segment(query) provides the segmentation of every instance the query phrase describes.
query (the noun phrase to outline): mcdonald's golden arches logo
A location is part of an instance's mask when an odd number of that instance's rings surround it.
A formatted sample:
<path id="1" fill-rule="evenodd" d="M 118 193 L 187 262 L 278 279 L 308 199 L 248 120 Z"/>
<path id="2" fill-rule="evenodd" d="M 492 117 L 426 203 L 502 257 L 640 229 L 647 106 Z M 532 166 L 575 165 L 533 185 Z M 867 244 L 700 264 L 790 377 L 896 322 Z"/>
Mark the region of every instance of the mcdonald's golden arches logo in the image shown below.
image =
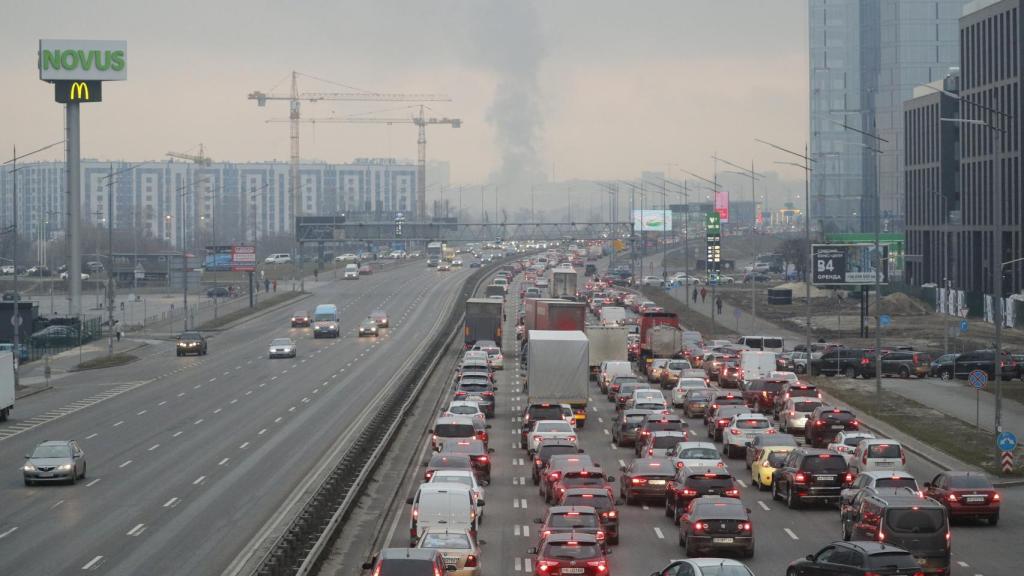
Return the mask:
<path id="1" fill-rule="evenodd" d="M 70 89 L 69 100 L 74 101 L 82 101 L 80 100 L 88 101 L 90 100 L 89 87 L 86 82 L 73 82 Z"/>
<path id="2" fill-rule="evenodd" d="M 59 103 L 77 103 L 98 102 L 102 100 L 102 82 L 98 81 L 54 81 L 55 93 L 55 100 Z"/>

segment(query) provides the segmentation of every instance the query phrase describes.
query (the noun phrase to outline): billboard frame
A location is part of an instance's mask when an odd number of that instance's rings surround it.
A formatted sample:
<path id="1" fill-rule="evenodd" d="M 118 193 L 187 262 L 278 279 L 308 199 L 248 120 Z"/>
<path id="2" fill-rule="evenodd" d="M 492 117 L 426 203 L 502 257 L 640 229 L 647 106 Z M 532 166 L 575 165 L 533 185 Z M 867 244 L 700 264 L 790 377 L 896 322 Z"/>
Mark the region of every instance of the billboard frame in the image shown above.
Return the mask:
<path id="1" fill-rule="evenodd" d="M 854 263 L 870 266 L 871 254 L 875 249 L 874 243 L 848 243 L 846 244 L 811 244 L 811 283 L 816 286 L 867 286 L 876 284 L 876 273 L 874 269 L 867 271 L 850 270 Z M 888 285 L 890 272 L 889 245 L 882 244 L 878 247 L 881 252 L 881 274 L 877 281 L 879 285 Z"/>

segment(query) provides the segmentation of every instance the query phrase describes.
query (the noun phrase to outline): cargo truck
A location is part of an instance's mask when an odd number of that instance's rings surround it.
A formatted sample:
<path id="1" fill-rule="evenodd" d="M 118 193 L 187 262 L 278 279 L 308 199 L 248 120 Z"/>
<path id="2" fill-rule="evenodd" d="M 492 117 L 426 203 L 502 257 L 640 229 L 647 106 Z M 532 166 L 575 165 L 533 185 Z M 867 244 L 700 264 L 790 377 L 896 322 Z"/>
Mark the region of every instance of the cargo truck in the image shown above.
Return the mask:
<path id="1" fill-rule="evenodd" d="M 645 312 L 640 315 L 639 326 L 639 359 L 641 363 L 641 369 L 646 369 L 646 363 L 647 359 L 655 357 L 650 350 L 650 341 L 647 332 L 655 326 L 664 325 L 680 328 L 678 317 L 675 313 L 667 312 Z"/>
<path id="2" fill-rule="evenodd" d="M 682 330 L 674 326 L 666 324 L 662 324 L 653 327 L 647 331 L 646 336 L 648 341 L 646 347 L 650 352 L 650 358 L 670 358 L 680 356 L 683 346 Z"/>
<path id="3" fill-rule="evenodd" d="M 530 330 L 572 330 L 581 331 L 585 328 L 586 308 L 584 303 L 567 301 L 558 299 L 546 299 L 526 298 L 524 322 L 528 334 Z"/>
<path id="4" fill-rule="evenodd" d="M 0 351 L 0 421 L 6 421 L 14 407 L 15 401 L 15 391 L 14 360 L 13 351 L 6 351 Z"/>
<path id="5" fill-rule="evenodd" d="M 599 314 L 602 324 L 609 325 L 621 324 L 627 317 L 626 310 L 624 307 L 614 306 L 604 306 L 599 309 Z"/>
<path id="6" fill-rule="evenodd" d="M 552 281 L 550 287 L 551 298 L 558 298 L 575 299 L 577 295 L 578 285 L 578 275 L 576 271 L 571 268 L 557 268 L 552 271 Z"/>
<path id="7" fill-rule="evenodd" d="M 527 383 L 527 404 L 539 403 L 568 404 L 573 408 L 577 427 L 584 427 L 587 417 L 589 358 L 589 340 L 583 331 L 562 331 L 534 330 L 529 332 Z"/>
<path id="8" fill-rule="evenodd" d="M 606 361 L 628 361 L 627 346 L 627 336 L 628 332 L 625 327 L 612 325 L 591 325 L 586 327 L 585 332 L 589 341 L 589 361 L 590 379 L 596 381 L 601 364 Z"/>
<path id="9" fill-rule="evenodd" d="M 466 301 L 464 324 L 464 344 L 467 349 L 472 347 L 479 340 L 493 340 L 500 348 L 502 341 L 503 304 L 500 300 L 484 298 L 474 298 Z"/>

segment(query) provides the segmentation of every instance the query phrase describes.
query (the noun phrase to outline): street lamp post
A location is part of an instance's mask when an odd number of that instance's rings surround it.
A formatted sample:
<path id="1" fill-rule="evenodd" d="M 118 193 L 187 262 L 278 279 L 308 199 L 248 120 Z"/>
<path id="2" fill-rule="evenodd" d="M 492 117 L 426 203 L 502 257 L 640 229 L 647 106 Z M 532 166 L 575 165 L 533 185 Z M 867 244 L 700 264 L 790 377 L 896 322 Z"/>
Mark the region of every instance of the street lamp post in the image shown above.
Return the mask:
<path id="1" fill-rule="evenodd" d="M 756 260 L 757 245 L 753 238 L 756 231 L 757 210 L 756 209 L 756 182 L 765 176 L 754 171 L 753 160 L 749 169 L 743 167 L 714 155 L 714 160 L 722 162 L 737 169 L 739 171 L 729 171 L 729 173 L 741 175 L 750 177 L 751 183 L 752 212 L 751 245 L 753 256 L 750 279 L 751 283 L 751 313 L 752 317 L 751 322 L 751 327 L 752 333 L 756 333 L 756 328 L 757 314 L 756 309 L 757 285 L 756 272 L 753 265 Z"/>
<path id="2" fill-rule="evenodd" d="M 711 271 L 711 263 L 705 255 L 705 270 L 708 282 L 711 286 L 711 294 L 712 300 L 711 305 L 712 333 L 716 332 L 716 309 L 715 302 L 717 297 L 716 290 L 718 282 L 717 278 L 713 278 Z M 717 194 L 719 191 L 717 180 L 717 162 L 716 160 L 714 180 L 711 180 L 687 170 L 681 170 L 685 173 L 712 186 L 711 190 L 713 194 Z"/>

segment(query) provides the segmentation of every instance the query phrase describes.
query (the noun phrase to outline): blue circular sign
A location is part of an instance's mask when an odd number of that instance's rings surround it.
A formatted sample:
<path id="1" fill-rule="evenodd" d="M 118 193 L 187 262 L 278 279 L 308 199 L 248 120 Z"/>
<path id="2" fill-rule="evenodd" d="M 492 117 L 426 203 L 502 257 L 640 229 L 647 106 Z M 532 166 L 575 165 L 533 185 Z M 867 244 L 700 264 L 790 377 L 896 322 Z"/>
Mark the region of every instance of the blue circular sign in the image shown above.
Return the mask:
<path id="1" fill-rule="evenodd" d="M 963 321 L 962 319 L 959 326 L 960 328 L 960 332 L 965 334 L 968 330 L 968 322 L 965 318 Z"/>
<path id="2" fill-rule="evenodd" d="M 997 437 L 997 445 L 1000 450 L 1008 452 L 1013 451 L 1017 445 L 1017 438 L 1012 432 L 1002 432 Z"/>
<path id="3" fill-rule="evenodd" d="M 984 371 L 978 370 L 974 370 L 969 373 L 968 379 L 970 384 L 977 389 L 981 389 L 985 384 L 988 380 L 988 376 Z"/>
<path id="4" fill-rule="evenodd" d="M 886 314 L 882 314 L 879 319 L 880 325 L 883 327 L 887 327 L 891 325 L 892 321 L 891 316 Z"/>

